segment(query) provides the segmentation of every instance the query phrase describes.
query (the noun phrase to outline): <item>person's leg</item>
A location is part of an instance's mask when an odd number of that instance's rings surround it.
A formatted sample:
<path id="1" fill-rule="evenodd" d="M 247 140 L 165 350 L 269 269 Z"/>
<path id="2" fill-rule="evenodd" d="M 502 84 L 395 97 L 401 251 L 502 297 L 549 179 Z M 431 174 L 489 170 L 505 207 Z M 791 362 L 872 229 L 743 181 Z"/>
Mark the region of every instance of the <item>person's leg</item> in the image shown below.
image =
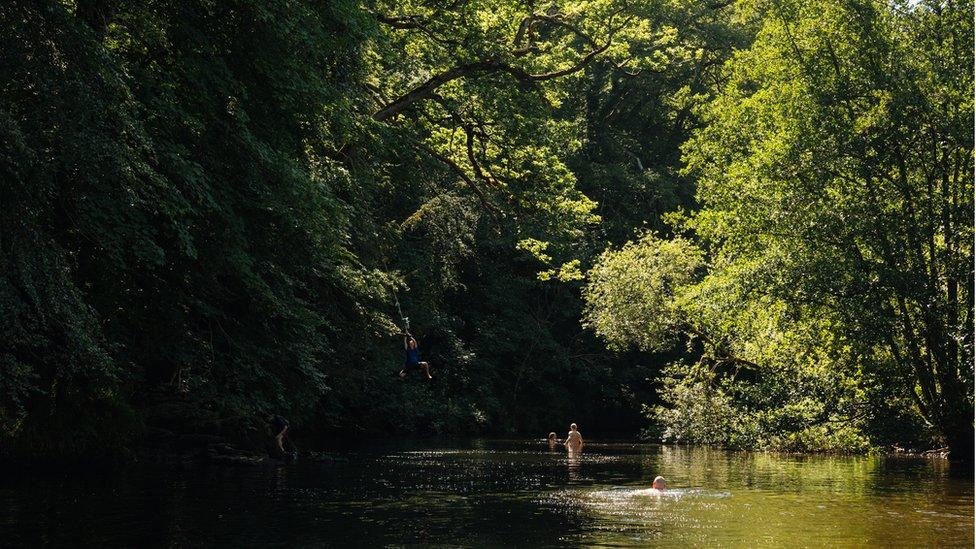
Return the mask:
<path id="1" fill-rule="evenodd" d="M 428 363 L 426 362 L 420 362 L 419 364 L 423 370 L 426 375 L 428 379 L 432 379 L 432 376 L 430 372 L 430 367 Z"/>

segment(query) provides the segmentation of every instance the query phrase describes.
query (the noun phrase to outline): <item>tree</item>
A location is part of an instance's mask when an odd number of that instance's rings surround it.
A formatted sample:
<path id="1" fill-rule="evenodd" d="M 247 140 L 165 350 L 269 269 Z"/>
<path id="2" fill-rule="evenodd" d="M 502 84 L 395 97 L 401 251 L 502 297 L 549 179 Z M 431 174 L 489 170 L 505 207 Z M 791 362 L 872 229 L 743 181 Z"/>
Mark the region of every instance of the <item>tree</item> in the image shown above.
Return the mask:
<path id="1" fill-rule="evenodd" d="M 957 458 L 971 457 L 973 433 L 973 278 L 972 3 L 966 2 L 898 4 L 868 1 L 770 2 L 757 43 L 730 62 L 732 79 L 707 111 L 708 124 L 685 147 L 689 169 L 697 178 L 701 208 L 690 224 L 720 266 L 747 281 L 755 296 L 770 295 L 808 314 L 829 318 L 844 337 L 883 351 L 911 383 L 901 389 L 913 399 L 922 415 L 937 428 Z"/>
<path id="2" fill-rule="evenodd" d="M 658 211 L 644 210 L 625 186 L 633 182 L 637 193 L 656 192 L 654 170 L 674 176 L 679 144 L 696 118 L 690 115 L 729 50 L 724 32 L 730 29 L 723 7 L 698 3 L 655 6 L 604 0 L 545 4 L 514 2 L 375 3 L 367 6 L 379 30 L 371 45 L 371 71 L 362 88 L 371 101 L 369 131 L 376 141 L 343 146 L 339 156 L 355 167 L 372 161 L 382 166 L 375 173 L 386 180 L 394 207 L 384 208 L 399 237 L 388 266 L 403 275 L 407 289 L 399 294 L 414 323 L 441 362 L 450 364 L 451 390 L 414 401 L 405 391 L 406 407 L 422 417 L 433 400 L 455 409 L 469 406 L 483 422 L 506 428 L 528 429 L 526 415 L 543 422 L 561 411 L 542 401 L 568 391 L 636 409 L 630 386 L 658 363 L 630 369 L 631 356 L 604 360 L 605 348 L 578 326 L 580 274 L 606 233 L 589 190 L 606 197 L 605 211 L 641 212 L 633 217 L 614 216 L 614 236 L 645 218 L 655 222 Z M 631 156 L 621 168 L 615 155 L 604 157 L 602 131 L 619 124 L 634 132 L 626 140 L 651 140 L 665 127 L 671 136 L 655 143 L 644 167 L 634 170 Z M 609 171 L 633 173 L 637 182 L 591 176 L 605 163 Z M 654 86 L 656 99 L 642 106 L 643 88 Z M 577 397 L 578 406 L 598 407 Z M 608 91 L 611 81 L 628 83 Z M 693 97 L 683 91 L 688 78 Z"/>
<path id="3" fill-rule="evenodd" d="M 743 279 L 717 265 L 706 265 L 702 250 L 684 238 L 664 239 L 646 233 L 641 239 L 603 253 L 588 274 L 584 322 L 617 350 L 633 345 L 648 350 L 665 351 L 680 343 L 686 347 L 686 353 L 664 368 L 656 380 L 661 405 L 648 407 L 652 425 L 647 434 L 668 441 L 719 445 L 734 448 L 804 451 L 864 451 L 875 418 L 864 395 L 878 393 L 876 384 L 860 375 L 861 370 L 873 367 L 869 359 L 851 352 L 849 342 L 834 342 L 829 320 L 801 315 L 776 297 L 756 295 Z"/>
<path id="4" fill-rule="evenodd" d="M 663 240 L 650 232 L 636 242 L 629 242 L 618 250 L 607 250 L 599 257 L 588 274 L 588 282 L 584 294 L 586 304 L 583 325 L 591 328 L 613 348 L 621 349 L 632 344 L 649 351 L 664 350 L 673 345 L 683 323 L 683 317 L 678 304 L 679 296 L 696 278 L 696 272 L 703 267 L 702 251 L 684 239 Z"/>
<path id="5" fill-rule="evenodd" d="M 66 451 L 86 452 L 87 438 L 100 439 L 97 450 L 110 453 L 129 436 L 97 436 L 97 431 L 136 431 L 139 421 L 123 422 L 135 407 L 146 420 L 158 394 L 186 402 L 193 415 L 180 428 L 236 432 L 270 409 L 305 417 L 319 404 L 329 366 L 370 339 L 382 290 L 377 274 L 357 261 L 348 237 L 352 213 L 364 203 L 348 194 L 349 172 L 330 157 L 349 129 L 348 86 L 357 77 L 362 17 L 350 3 L 241 2 L 213 4 L 189 2 L 16 2 L 0 11 L 0 21 L 11 46 L 3 51 L 2 136 L 12 147 L 3 164 L 2 298 L 3 428 L 25 445 L 44 440 Z"/>

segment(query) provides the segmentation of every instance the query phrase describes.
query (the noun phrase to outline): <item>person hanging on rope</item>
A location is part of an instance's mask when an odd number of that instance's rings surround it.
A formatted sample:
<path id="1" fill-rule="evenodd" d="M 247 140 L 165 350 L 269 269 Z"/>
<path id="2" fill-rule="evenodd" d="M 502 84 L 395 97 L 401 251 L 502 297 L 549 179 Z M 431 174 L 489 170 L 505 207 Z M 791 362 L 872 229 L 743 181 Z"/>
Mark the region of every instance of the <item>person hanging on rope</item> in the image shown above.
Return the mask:
<path id="1" fill-rule="evenodd" d="M 401 379 L 405 379 L 413 371 L 418 370 L 423 372 L 428 380 L 433 378 L 430 372 L 430 365 L 426 362 L 420 361 L 420 354 L 417 342 L 409 332 L 409 330 L 405 330 L 404 337 L 404 347 L 406 354 L 405 366 L 399 375 Z"/>

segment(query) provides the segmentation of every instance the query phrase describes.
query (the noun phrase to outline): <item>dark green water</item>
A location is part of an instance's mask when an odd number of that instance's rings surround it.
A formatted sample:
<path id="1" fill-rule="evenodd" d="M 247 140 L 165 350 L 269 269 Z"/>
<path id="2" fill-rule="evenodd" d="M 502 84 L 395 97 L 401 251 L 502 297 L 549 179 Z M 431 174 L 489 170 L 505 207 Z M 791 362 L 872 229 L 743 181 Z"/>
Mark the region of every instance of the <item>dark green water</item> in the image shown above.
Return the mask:
<path id="1" fill-rule="evenodd" d="M 374 444 L 320 454 L 286 467 L 223 468 L 206 467 L 177 471 L 134 467 L 121 472 L 7 478 L 0 482 L 0 546 L 35 546 L 40 544 L 136 547 L 218 545 L 357 546 L 443 545 L 468 546 L 814 546 L 973 546 L 973 479 L 939 460 L 789 456 L 630 444 L 589 444 L 582 456 L 570 458 L 562 451 L 550 452 L 543 441 L 475 441 L 459 443 Z M 671 490 L 663 498 L 642 494 L 657 473 L 667 477 Z"/>

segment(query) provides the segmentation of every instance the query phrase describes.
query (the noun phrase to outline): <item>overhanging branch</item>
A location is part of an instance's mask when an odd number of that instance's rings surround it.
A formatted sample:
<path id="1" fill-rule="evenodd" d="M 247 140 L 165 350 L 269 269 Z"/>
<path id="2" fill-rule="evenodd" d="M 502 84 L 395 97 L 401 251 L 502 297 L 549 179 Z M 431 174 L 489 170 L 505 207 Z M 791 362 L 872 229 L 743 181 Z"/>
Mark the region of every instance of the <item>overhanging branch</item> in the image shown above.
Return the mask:
<path id="1" fill-rule="evenodd" d="M 415 103 L 429 98 L 438 88 L 452 81 L 471 76 L 501 72 L 507 73 L 523 83 L 534 83 L 566 76 L 582 70 L 596 57 L 606 51 L 612 45 L 614 36 L 629 22 L 630 18 L 610 30 L 606 42 L 597 47 L 595 41 L 577 28 L 561 21 L 555 16 L 541 16 L 532 16 L 548 22 L 556 22 L 575 33 L 586 37 L 585 41 L 594 47 L 575 64 L 569 67 L 545 73 L 533 74 L 502 59 L 491 59 L 462 64 L 435 75 L 406 93 L 386 105 L 373 114 L 372 118 L 377 121 L 385 121 L 397 115 Z M 532 20 L 526 17 L 520 26 L 516 41 L 522 40 L 521 34 L 531 33 Z M 520 49 L 510 53 L 514 59 L 520 55 Z M 398 19 L 402 24 L 410 24 Z"/>
<path id="2" fill-rule="evenodd" d="M 417 147 L 447 166 L 461 178 L 465 183 L 476 195 L 483 207 L 491 213 L 494 217 L 498 218 L 502 212 L 493 204 L 488 199 L 484 192 L 471 177 L 467 174 L 465 170 L 450 158 L 438 152 L 432 148 L 422 143 L 415 143 Z"/>

